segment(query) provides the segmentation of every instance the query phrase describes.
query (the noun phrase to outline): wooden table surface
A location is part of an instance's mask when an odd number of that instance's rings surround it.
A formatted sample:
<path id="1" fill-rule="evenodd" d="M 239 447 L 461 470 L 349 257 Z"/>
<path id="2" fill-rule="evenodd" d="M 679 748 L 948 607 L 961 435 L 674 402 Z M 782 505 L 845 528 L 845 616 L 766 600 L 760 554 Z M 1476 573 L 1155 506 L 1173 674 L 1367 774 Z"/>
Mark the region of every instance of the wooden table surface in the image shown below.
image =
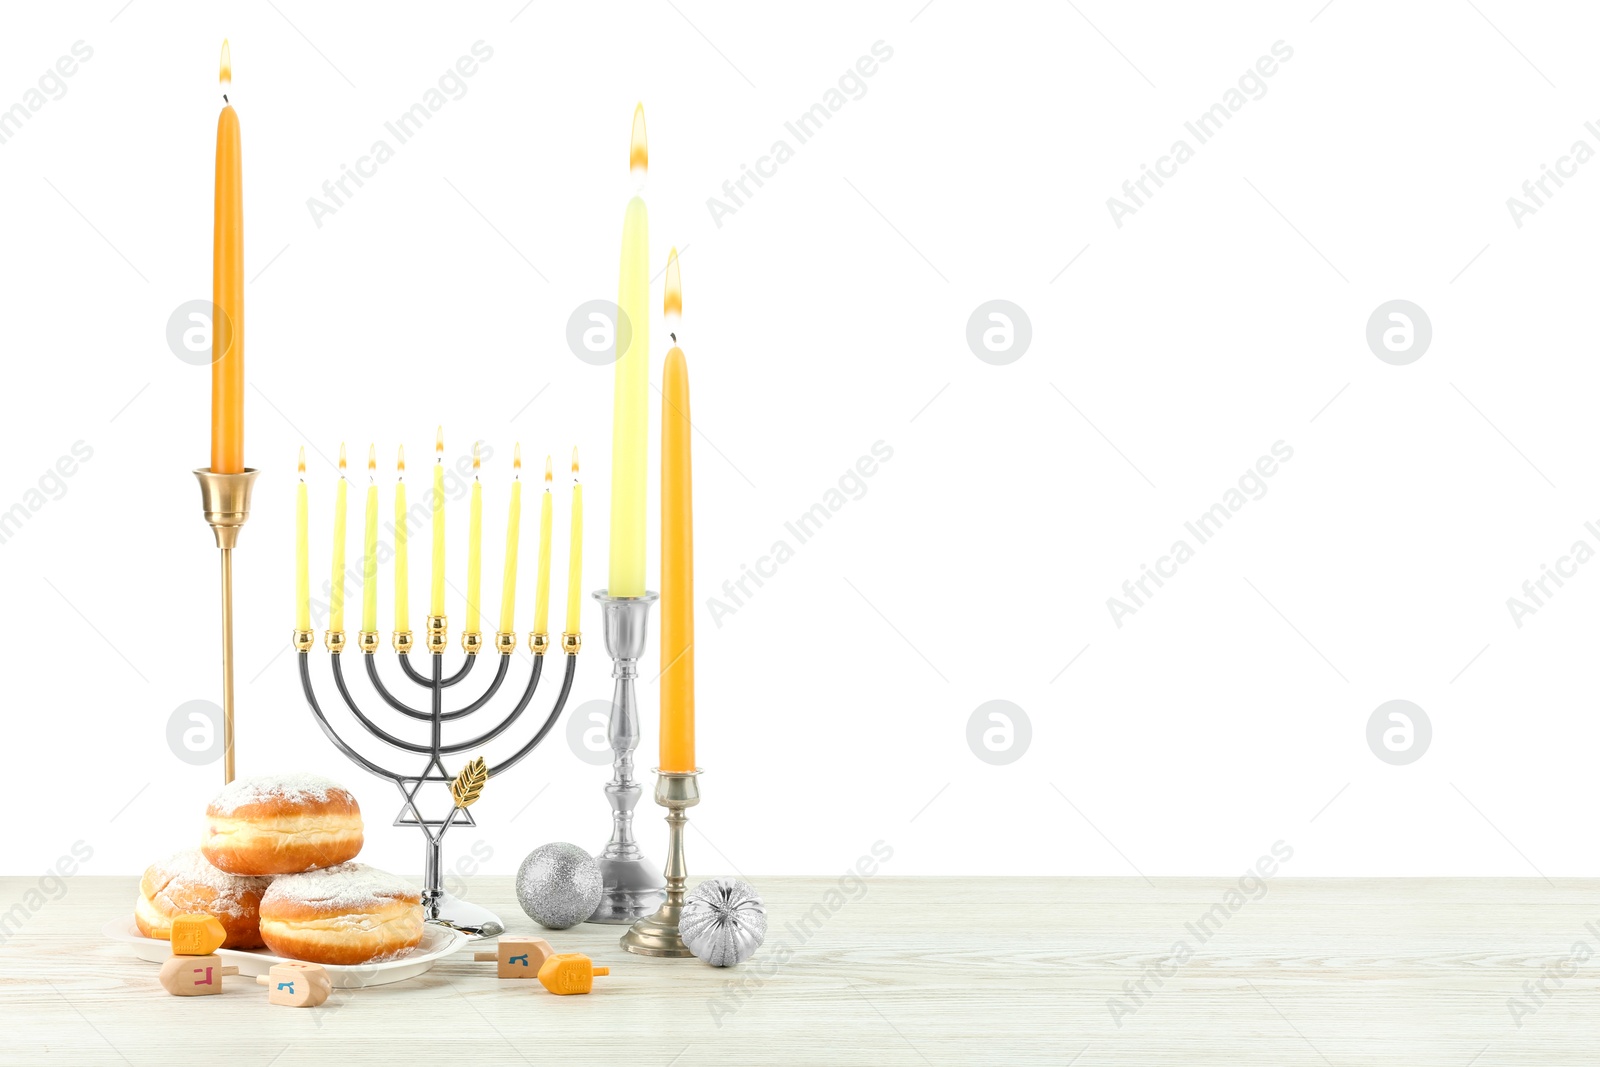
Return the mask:
<path id="1" fill-rule="evenodd" d="M 617 947 L 618 928 L 591 926 L 545 934 L 560 951 L 584 951 L 613 969 L 590 996 L 557 998 L 530 982 L 497 981 L 491 965 L 453 956 L 419 978 L 385 988 L 341 993 L 317 1010 L 269 1007 L 263 990 L 245 978 L 215 997 L 180 999 L 162 993 L 152 965 L 98 934 L 104 921 L 128 914 L 138 886 L 135 878 L 78 876 L 36 909 L 38 878 L 0 878 L 0 1063 L 274 1065 L 596 1063 L 612 1065 L 911 1064 L 1407 1065 L 1595 1064 L 1600 1056 L 1600 882 L 1570 879 L 1273 879 L 1259 898 L 1229 897 L 1237 883 L 1224 879 L 870 878 L 859 886 L 823 878 L 756 878 L 769 907 L 770 935 L 753 960 L 734 970 L 630 956 Z M 514 934 L 540 933 L 516 905 L 509 877 L 471 882 L 470 898 L 498 910 Z"/>

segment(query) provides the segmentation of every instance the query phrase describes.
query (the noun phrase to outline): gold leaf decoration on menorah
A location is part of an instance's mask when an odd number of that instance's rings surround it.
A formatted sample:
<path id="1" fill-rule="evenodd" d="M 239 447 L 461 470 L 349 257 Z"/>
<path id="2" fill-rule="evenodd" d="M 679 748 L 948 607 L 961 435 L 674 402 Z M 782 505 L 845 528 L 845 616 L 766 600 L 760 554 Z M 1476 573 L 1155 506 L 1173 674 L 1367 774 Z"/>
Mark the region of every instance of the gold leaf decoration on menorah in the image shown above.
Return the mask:
<path id="1" fill-rule="evenodd" d="M 477 801 L 489 776 L 484 759 L 479 757 L 470 761 L 462 770 L 451 784 L 450 789 L 456 808 L 466 809 Z"/>

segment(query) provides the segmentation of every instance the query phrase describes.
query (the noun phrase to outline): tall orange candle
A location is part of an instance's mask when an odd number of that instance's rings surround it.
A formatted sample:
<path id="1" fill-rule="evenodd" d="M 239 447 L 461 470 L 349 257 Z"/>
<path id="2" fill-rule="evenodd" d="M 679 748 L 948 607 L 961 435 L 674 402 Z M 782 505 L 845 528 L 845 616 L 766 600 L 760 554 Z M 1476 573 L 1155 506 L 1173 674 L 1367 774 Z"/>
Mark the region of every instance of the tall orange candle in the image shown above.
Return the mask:
<path id="1" fill-rule="evenodd" d="M 684 353 L 675 345 L 667 355 L 663 373 L 662 431 L 661 586 L 660 770 L 676 772 L 696 771 L 694 743 L 694 664 L 691 433 L 688 375 Z M 681 284 L 675 248 L 668 257 L 664 302 L 669 331 L 675 330 L 681 311 Z"/>
<path id="2" fill-rule="evenodd" d="M 212 353 L 212 425 L 211 470 L 216 473 L 236 474 L 243 471 L 243 418 L 244 384 L 243 348 L 244 288 L 241 143 L 238 117 L 231 104 L 224 107 L 218 118 L 215 171 Z M 227 40 L 223 42 L 219 75 L 225 98 L 231 83 L 231 58 Z"/>

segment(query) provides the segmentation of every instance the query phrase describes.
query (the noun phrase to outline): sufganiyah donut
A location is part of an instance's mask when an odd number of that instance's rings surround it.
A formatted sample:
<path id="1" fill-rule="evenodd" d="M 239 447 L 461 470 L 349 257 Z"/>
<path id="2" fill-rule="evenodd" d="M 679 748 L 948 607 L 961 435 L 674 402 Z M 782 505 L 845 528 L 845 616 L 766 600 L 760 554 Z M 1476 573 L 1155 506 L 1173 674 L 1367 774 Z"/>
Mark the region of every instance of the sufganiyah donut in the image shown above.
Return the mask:
<path id="1" fill-rule="evenodd" d="M 335 867 L 275 878 L 260 903 L 261 936 L 272 953 L 303 961 L 333 965 L 354 965 L 397 958 L 419 944 L 425 931 L 419 891 L 398 877 L 360 863 L 346 863 Z"/>
<path id="2" fill-rule="evenodd" d="M 353 795 L 333 781 L 313 774 L 241 778 L 228 785 L 207 807 L 207 827 L 201 851 L 214 866 L 228 873 L 253 876 L 291 874 L 333 866 L 355 858 L 363 844 L 363 826 L 359 807 Z"/>
<path id="3" fill-rule="evenodd" d="M 239 949 L 257 948 L 263 945 L 259 930 L 258 906 L 271 881 L 267 878 L 239 876 L 218 870 L 197 850 L 180 851 L 149 866 L 141 879 L 140 896 L 135 906 L 135 919 L 140 932 L 147 937 L 170 940 L 172 919 L 183 914 L 206 914 L 216 917 L 221 923 L 227 936 L 221 947 Z"/>

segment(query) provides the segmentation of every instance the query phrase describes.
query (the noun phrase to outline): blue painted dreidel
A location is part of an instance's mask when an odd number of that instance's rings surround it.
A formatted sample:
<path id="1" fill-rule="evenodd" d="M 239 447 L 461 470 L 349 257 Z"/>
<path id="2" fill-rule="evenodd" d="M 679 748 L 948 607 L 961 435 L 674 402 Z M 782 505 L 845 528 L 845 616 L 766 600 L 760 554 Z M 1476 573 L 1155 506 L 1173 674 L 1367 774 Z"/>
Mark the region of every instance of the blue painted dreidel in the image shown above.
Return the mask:
<path id="1" fill-rule="evenodd" d="M 294 961 L 272 965 L 267 975 L 256 976 L 256 983 L 267 986 L 269 1004 L 297 1007 L 315 1007 L 326 1001 L 331 991 L 331 980 L 321 965 Z"/>
<path id="2" fill-rule="evenodd" d="M 474 954 L 474 959 L 478 961 L 494 960 L 497 964 L 497 978 L 527 979 L 536 978 L 545 960 L 554 954 L 553 947 L 545 939 L 534 937 L 513 937 L 501 936 L 494 952 L 481 951 Z"/>
<path id="3" fill-rule="evenodd" d="M 239 974 L 237 967 L 223 965 L 219 956 L 213 955 L 174 955 L 164 962 L 159 973 L 159 981 L 163 988 L 172 995 L 181 996 L 213 995 L 221 992 L 221 979 L 226 976 Z"/>

